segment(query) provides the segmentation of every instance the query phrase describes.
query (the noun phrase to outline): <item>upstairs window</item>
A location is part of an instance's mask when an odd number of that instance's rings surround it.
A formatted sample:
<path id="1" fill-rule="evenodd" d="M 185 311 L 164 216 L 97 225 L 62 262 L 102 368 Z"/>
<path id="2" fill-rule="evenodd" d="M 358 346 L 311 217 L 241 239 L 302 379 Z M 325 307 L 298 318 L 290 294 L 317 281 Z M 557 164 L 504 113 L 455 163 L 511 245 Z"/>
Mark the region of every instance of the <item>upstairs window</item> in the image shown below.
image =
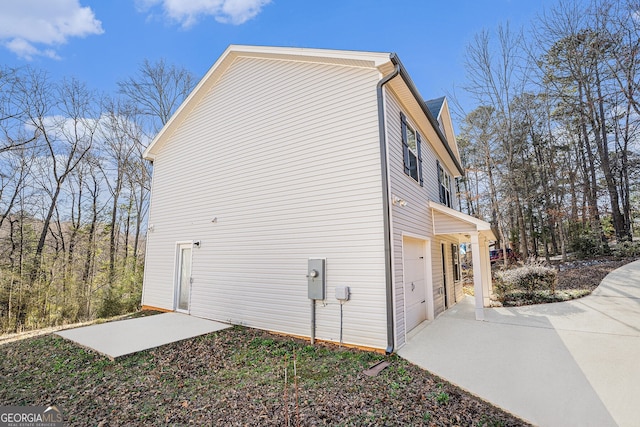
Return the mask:
<path id="1" fill-rule="evenodd" d="M 440 197 L 440 202 L 446 206 L 452 208 L 451 185 L 451 178 L 449 174 L 443 169 L 439 161 L 437 161 L 438 180 Z"/>
<path id="2" fill-rule="evenodd" d="M 407 122 L 406 116 L 401 112 L 402 136 L 404 167 L 405 173 L 416 181 L 422 186 L 423 185 L 422 170 L 421 141 L 420 135 Z"/>

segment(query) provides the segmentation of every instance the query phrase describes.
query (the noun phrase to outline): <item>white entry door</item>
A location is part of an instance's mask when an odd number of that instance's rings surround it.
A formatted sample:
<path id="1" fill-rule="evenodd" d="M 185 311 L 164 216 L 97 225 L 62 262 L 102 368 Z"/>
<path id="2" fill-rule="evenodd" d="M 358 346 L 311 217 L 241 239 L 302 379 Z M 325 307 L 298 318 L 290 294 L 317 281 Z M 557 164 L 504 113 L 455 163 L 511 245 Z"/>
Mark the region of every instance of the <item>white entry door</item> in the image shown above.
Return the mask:
<path id="1" fill-rule="evenodd" d="M 406 331 L 408 332 L 418 325 L 427 318 L 425 291 L 425 264 L 424 241 L 415 238 L 403 237 L 404 284 L 404 288 L 406 313 Z"/>
<path id="2" fill-rule="evenodd" d="M 187 312 L 189 311 L 189 301 L 191 282 L 192 243 L 187 244 L 178 244 L 176 280 L 176 311 Z"/>

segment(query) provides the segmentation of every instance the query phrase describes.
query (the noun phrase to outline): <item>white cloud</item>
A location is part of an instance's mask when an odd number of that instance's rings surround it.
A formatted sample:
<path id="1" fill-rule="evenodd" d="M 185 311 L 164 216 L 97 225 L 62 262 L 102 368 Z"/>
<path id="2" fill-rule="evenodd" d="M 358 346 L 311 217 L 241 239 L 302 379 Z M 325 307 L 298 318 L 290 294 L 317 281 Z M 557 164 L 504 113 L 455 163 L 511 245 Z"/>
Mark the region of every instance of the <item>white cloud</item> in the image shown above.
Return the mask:
<path id="1" fill-rule="evenodd" d="M 58 59 L 55 47 L 66 43 L 70 37 L 84 37 L 90 35 L 103 33 L 102 25 L 89 7 L 82 7 L 78 0 L 22 0 L 18 1 L 0 1 L 0 43 L 20 57 L 30 60 L 36 56 L 43 56 Z"/>
<path id="2" fill-rule="evenodd" d="M 183 0 L 136 0 L 140 10 L 145 12 L 158 5 L 162 7 L 164 14 L 172 20 L 179 23 L 184 28 L 189 28 L 198 22 L 198 20 L 204 16 L 212 16 L 217 22 L 239 25 L 253 18 L 261 12 L 262 8 L 271 2 L 271 0 L 191 0 L 187 1 Z"/>

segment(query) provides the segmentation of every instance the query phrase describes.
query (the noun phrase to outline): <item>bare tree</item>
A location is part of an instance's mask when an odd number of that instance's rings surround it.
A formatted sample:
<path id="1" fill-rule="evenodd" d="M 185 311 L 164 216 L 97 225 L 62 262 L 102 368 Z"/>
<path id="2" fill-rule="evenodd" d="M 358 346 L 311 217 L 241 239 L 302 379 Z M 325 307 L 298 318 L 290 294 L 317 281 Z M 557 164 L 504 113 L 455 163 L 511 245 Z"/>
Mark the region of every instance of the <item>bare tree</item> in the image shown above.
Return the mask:
<path id="1" fill-rule="evenodd" d="M 20 98 L 21 83 L 19 79 L 19 70 L 6 68 L 0 68 L 0 133 L 2 136 L 0 140 L 0 154 L 7 151 L 25 146 L 35 141 L 38 137 L 37 130 L 28 131 L 23 127 L 25 111 L 23 102 L 14 102 L 16 98 Z"/>
<path id="2" fill-rule="evenodd" d="M 578 122 L 583 148 L 587 155 L 589 170 L 589 203 L 591 211 L 592 227 L 597 234 L 602 235 L 598 206 L 597 175 L 596 167 L 600 170 L 608 194 L 613 225 L 617 239 L 622 240 L 630 238 L 630 225 L 625 219 L 620 201 L 620 184 L 614 171 L 611 156 L 610 130 L 612 122 L 609 112 L 613 107 L 609 100 L 615 99 L 613 84 L 614 77 L 611 71 L 611 64 L 615 44 L 609 36 L 596 8 L 584 9 L 580 4 L 573 2 L 562 2 L 539 21 L 537 41 L 545 51 L 543 63 L 546 71 L 546 80 L 554 85 L 556 97 L 560 99 L 568 106 L 567 113 L 575 117 Z"/>
<path id="3" fill-rule="evenodd" d="M 495 174 L 498 166 L 496 162 L 495 154 L 497 142 L 496 133 L 496 112 L 493 107 L 485 106 L 480 106 L 467 115 L 463 128 L 463 139 L 469 140 L 469 146 L 474 146 L 473 157 L 465 155 L 469 161 L 468 166 L 474 170 L 476 186 L 475 193 L 479 199 L 484 192 L 488 195 L 490 210 L 490 221 L 502 242 L 507 242 L 507 234 L 505 230 L 505 220 L 499 205 L 500 196 L 498 192 L 497 178 Z M 483 189 L 479 187 L 481 180 L 484 184 Z"/>
<path id="4" fill-rule="evenodd" d="M 531 29 L 529 43 L 520 43 L 520 38 L 503 27 L 497 28 L 495 40 L 487 30 L 479 33 L 467 49 L 466 63 L 469 76 L 465 89 L 473 95 L 480 106 L 466 116 L 463 136 L 470 144 L 461 144 L 461 152 L 470 160 L 472 173 L 467 175 L 466 189 L 476 188 L 479 213 L 487 206 L 495 211 L 496 197 L 502 205 L 500 224 L 506 229 L 500 239 L 519 243 L 522 253 L 527 246 L 535 256 L 561 253 L 566 259 L 568 246 L 603 253 L 609 250 L 608 239 L 614 236 L 618 241 L 630 239 L 638 188 L 631 176 L 638 176 L 637 143 L 640 137 L 640 117 L 637 100 L 640 78 L 640 20 L 634 19 L 640 11 L 639 0 L 596 0 L 586 3 L 573 0 L 561 0 L 537 18 Z M 494 121 L 480 120 L 480 107 L 494 109 Z M 492 144 L 485 143 L 488 134 L 493 140 Z M 479 152 L 487 155 L 482 163 Z M 478 197 L 485 190 L 489 197 Z"/>
<path id="5" fill-rule="evenodd" d="M 516 137 L 512 107 L 514 99 L 524 91 L 526 62 L 521 54 L 522 46 L 522 33 L 512 31 L 508 24 L 497 28 L 497 41 L 495 45 L 488 31 L 481 31 L 467 48 L 466 59 L 468 83 L 464 88 L 472 94 L 481 105 L 490 106 L 495 110 L 495 138 L 500 144 L 500 154 L 504 157 L 505 167 L 502 171 L 508 189 L 507 196 L 512 206 L 518 232 L 521 253 L 526 257 L 528 256 L 528 245 L 521 199 L 519 194 L 520 186 L 520 177 L 515 166 L 521 156 L 521 148 Z M 506 235 L 500 238 L 507 244 Z"/>
<path id="6" fill-rule="evenodd" d="M 85 157 L 92 147 L 97 124 L 93 94 L 82 84 L 75 80 L 69 80 L 57 85 L 50 84 L 45 74 L 33 72 L 27 76 L 23 92 L 28 110 L 28 124 L 37 130 L 40 136 L 39 140 L 48 156 L 51 178 L 53 185 L 47 188 L 50 200 L 42 222 L 42 229 L 34 254 L 30 277 L 32 282 L 36 280 L 40 272 L 43 251 L 51 222 L 65 181 Z"/>
<path id="7" fill-rule="evenodd" d="M 109 225 L 109 248 L 108 285 L 112 285 L 115 278 L 119 209 L 123 188 L 127 181 L 126 176 L 129 164 L 136 153 L 133 141 L 130 137 L 131 132 L 129 127 L 133 125 L 129 121 L 130 111 L 126 105 L 110 99 L 105 105 L 100 129 L 101 137 L 104 141 L 102 170 L 105 177 L 105 181 L 109 187 L 111 199 L 111 217 Z"/>
<path id="8" fill-rule="evenodd" d="M 167 64 L 164 59 L 154 62 L 145 59 L 139 68 L 138 74 L 118 83 L 119 91 L 127 99 L 137 106 L 142 114 L 149 118 L 151 125 L 151 131 L 155 134 L 166 124 L 182 102 L 192 90 L 195 83 L 192 74 L 184 68 Z"/>
<path id="9" fill-rule="evenodd" d="M 0 331 L 13 331 L 104 315 L 116 314 L 137 308 L 141 294 L 145 219 L 149 201 L 151 164 L 142 160 L 142 153 L 154 133 L 166 122 L 194 85 L 190 73 L 181 68 L 146 61 L 138 75 L 119 84 L 122 97 L 99 102 L 97 96 L 77 80 L 51 81 L 45 72 L 28 67 L 16 70 L 0 68 Z"/>

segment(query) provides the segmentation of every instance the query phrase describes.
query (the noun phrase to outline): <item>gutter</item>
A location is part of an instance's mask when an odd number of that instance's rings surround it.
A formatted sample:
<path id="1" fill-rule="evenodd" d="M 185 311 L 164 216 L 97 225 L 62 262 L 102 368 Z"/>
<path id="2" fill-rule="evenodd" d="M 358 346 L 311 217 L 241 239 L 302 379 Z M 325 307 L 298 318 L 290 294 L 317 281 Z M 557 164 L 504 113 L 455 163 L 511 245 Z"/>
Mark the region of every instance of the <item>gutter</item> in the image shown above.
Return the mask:
<path id="1" fill-rule="evenodd" d="M 425 102 L 421 97 L 418 91 L 400 60 L 396 54 L 392 53 L 390 57 L 392 63 L 399 67 L 399 73 L 401 77 L 418 103 L 423 112 L 430 122 L 433 128 L 436 132 L 450 157 L 461 175 L 465 175 L 463 168 L 456 158 L 446 138 L 442 132 L 438 123 L 428 108 Z"/>
<path id="2" fill-rule="evenodd" d="M 391 59 L 395 66 L 395 70 L 380 80 L 377 85 L 377 97 L 378 111 L 379 133 L 382 183 L 384 236 L 386 293 L 387 335 L 387 343 L 386 354 L 392 354 L 395 347 L 394 338 L 395 332 L 393 318 L 394 314 L 393 299 L 392 258 L 391 250 L 392 240 L 390 221 L 390 204 L 388 172 L 388 165 L 386 141 L 385 110 L 384 105 L 383 86 L 401 73 L 401 65 L 392 60 L 396 55 L 392 54 Z"/>

